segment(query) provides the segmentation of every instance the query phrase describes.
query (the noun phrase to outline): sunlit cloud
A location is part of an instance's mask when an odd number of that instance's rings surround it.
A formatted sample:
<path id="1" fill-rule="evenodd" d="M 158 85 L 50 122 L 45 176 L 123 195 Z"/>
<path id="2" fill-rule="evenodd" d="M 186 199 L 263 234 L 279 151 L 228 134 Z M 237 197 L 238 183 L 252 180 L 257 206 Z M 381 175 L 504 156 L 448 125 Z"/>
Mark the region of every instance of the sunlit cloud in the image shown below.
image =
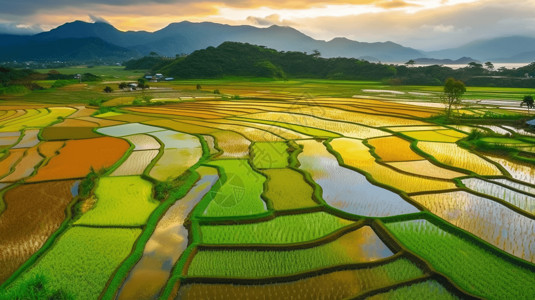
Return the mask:
<path id="1" fill-rule="evenodd" d="M 108 22 L 120 30 L 142 30 L 153 31 L 158 30 L 172 23 L 186 20 L 196 22 L 208 21 L 234 25 L 250 25 L 264 27 L 274 25 L 291 26 L 315 38 L 327 40 L 341 36 L 360 41 L 392 41 L 416 48 L 431 49 L 456 46 L 473 39 L 516 34 L 535 35 L 535 20 L 531 13 L 535 8 L 535 2 L 531 0 L 504 1 L 500 0 L 358 0 L 340 1 L 318 0 L 261 1 L 243 0 L 99 0 L 92 1 L 80 0 L 24 0 L 14 1 L 0 0 L 0 32 L 23 33 L 31 33 L 42 30 L 48 30 L 67 22 L 71 22 L 78 19 L 90 22 Z"/>

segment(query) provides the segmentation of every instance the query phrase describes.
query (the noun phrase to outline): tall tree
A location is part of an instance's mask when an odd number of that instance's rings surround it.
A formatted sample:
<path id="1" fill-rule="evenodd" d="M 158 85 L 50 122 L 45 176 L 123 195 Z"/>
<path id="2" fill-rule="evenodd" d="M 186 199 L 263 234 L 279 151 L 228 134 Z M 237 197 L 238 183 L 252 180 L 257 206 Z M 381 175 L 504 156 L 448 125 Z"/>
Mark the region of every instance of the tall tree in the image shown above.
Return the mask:
<path id="1" fill-rule="evenodd" d="M 443 103 L 445 104 L 446 108 L 447 117 L 450 118 L 451 114 L 452 106 L 457 106 L 461 104 L 461 99 L 465 92 L 466 92 L 466 88 L 465 84 L 461 81 L 453 78 L 448 78 L 445 83 L 444 88 L 444 93 L 442 99 Z"/>
<path id="2" fill-rule="evenodd" d="M 524 105 L 526 105 L 528 109 L 528 115 L 530 109 L 534 108 L 534 101 L 535 103 L 533 96 L 529 95 L 530 96 L 524 96 L 523 100 L 521 104 L 521 108 Z"/>

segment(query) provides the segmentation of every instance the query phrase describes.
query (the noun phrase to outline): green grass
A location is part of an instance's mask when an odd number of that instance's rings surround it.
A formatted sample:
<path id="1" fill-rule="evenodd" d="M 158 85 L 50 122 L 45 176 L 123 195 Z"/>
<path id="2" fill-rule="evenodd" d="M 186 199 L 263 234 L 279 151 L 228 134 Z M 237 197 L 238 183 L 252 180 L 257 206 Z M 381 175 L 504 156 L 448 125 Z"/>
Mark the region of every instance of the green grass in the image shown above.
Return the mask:
<path id="1" fill-rule="evenodd" d="M 187 272 L 188 276 L 212 277 L 257 278 L 289 275 L 333 266 L 374 261 L 379 259 L 383 256 L 367 252 L 368 247 L 378 247 L 376 249 L 387 246 L 377 244 L 376 235 L 372 237 L 365 235 L 369 233 L 367 228 L 361 228 L 326 244 L 310 248 L 290 250 L 264 250 L 258 251 L 236 250 L 201 250 L 195 255 Z M 384 256 L 390 256 L 383 252 Z"/>
<path id="2" fill-rule="evenodd" d="M 60 237 L 52 249 L 45 253 L 43 257 L 30 270 L 23 274 L 11 285 L 10 289 L 17 290 L 29 280 L 40 275 L 47 277 L 46 289 L 63 291 L 75 299 L 97 299 L 116 267 L 128 256 L 135 241 L 141 232 L 141 229 L 101 229 L 77 227 L 73 227 Z"/>
<path id="3" fill-rule="evenodd" d="M 126 176 L 124 177 L 103 177 L 98 181 L 95 193 L 97 200 L 95 207 L 83 215 L 75 224 L 95 225 L 134 226 L 144 225 L 152 212 L 160 203 L 152 199 L 152 184 L 138 176 Z"/>
<path id="4" fill-rule="evenodd" d="M 284 168 L 288 166 L 288 162 L 289 154 L 287 150 L 289 148 L 285 142 L 257 142 L 252 145 L 252 158 L 253 166 L 259 169 L 276 168 Z"/>
<path id="5" fill-rule="evenodd" d="M 280 216 L 268 221 L 253 224 L 201 226 L 202 237 L 203 243 L 212 244 L 278 244 L 297 243 L 309 241 L 321 238 L 330 234 L 345 226 L 349 225 L 353 222 L 342 219 L 324 212 L 314 213 Z"/>
<path id="6" fill-rule="evenodd" d="M 401 243 L 430 263 L 435 269 L 450 278 L 459 286 L 469 292 L 487 299 L 535 299 L 535 277 L 531 271 L 504 260 L 489 252 L 469 242 L 443 230 L 429 222 L 424 220 L 418 220 L 385 224 L 387 227 Z"/>
<path id="7" fill-rule="evenodd" d="M 286 210 L 303 208 L 317 206 L 318 204 L 313 198 L 314 188 L 306 182 L 304 177 L 300 172 L 287 168 L 285 169 L 268 169 L 260 171 L 269 177 L 265 191 L 265 195 L 272 204 L 275 210 Z"/>
<path id="8" fill-rule="evenodd" d="M 366 299 L 374 300 L 389 299 L 395 300 L 414 299 L 425 299 L 446 300 L 450 300 L 459 299 L 458 297 L 452 294 L 445 288 L 439 283 L 433 280 L 423 282 L 419 283 L 408 286 L 398 287 L 400 288 L 393 289 L 385 293 L 378 294 Z"/>
<path id="9" fill-rule="evenodd" d="M 263 191 L 264 177 L 252 169 L 247 160 L 220 160 L 207 163 L 208 165 L 222 168 L 226 177 L 223 183 L 219 180 L 215 186 L 216 193 L 209 193 L 208 196 L 212 198 L 205 211 L 203 216 L 210 217 L 238 216 L 259 214 L 266 211 L 266 207 L 264 202 L 261 197 Z"/>
<path id="10" fill-rule="evenodd" d="M 73 74 L 71 75 L 89 73 L 100 76 L 105 80 L 119 80 L 119 79 L 135 81 L 144 75 L 144 72 L 138 71 L 125 70 L 123 66 L 95 66 L 91 67 L 85 66 L 73 66 L 75 67 L 56 68 L 56 70 L 62 74 Z M 36 69 L 35 71 L 42 73 L 48 73 L 51 69 Z"/>

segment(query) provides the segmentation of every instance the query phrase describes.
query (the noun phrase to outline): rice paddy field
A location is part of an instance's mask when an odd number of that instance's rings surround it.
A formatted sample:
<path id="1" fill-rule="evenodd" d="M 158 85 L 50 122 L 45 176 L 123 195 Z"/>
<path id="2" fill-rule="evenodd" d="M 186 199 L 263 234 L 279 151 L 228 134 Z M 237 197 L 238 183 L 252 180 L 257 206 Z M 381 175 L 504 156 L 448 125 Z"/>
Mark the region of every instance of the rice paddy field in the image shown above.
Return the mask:
<path id="1" fill-rule="evenodd" d="M 304 80 L 275 81 L 226 79 L 156 83 L 150 92 L 155 103 L 135 106 L 137 94 L 119 91 L 103 96 L 103 107 L 87 106 L 87 97 L 72 90 L 70 96 L 41 93 L 42 101 L 29 94 L 24 104 L 15 97 L 0 101 L 0 299 L 31 299 L 37 289 L 52 292 L 52 299 L 535 299 L 535 169 L 533 163 L 514 159 L 498 152 L 479 152 L 463 143 L 474 128 L 494 135 L 482 141 L 525 148 L 533 144 L 532 131 L 515 125 L 494 123 L 445 125 L 432 118 L 444 112 L 440 105 L 433 102 L 439 91 L 429 87 L 387 87 L 371 82 Z M 466 107 L 465 115 L 483 115 L 486 109 L 498 112 L 500 107 Z M 477 89 L 468 98 L 500 94 L 497 89 Z M 385 97 L 374 97 L 371 91 L 399 89 Z M 196 83 L 201 83 L 204 90 L 196 90 Z"/>

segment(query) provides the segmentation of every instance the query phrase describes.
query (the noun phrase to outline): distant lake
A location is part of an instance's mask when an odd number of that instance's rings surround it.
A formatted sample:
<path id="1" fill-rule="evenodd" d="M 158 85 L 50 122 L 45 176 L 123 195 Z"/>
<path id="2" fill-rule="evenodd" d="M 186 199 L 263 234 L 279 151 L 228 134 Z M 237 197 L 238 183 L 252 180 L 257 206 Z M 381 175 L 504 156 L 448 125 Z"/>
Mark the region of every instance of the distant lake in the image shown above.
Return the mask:
<path id="1" fill-rule="evenodd" d="M 517 68 L 525 66 L 531 64 L 529 63 L 493 63 L 494 67 L 496 70 L 502 67 L 509 69 Z M 453 69 L 457 69 L 462 68 L 467 66 L 467 64 L 440 64 Z M 414 67 L 423 67 L 433 65 L 435 64 L 415 64 Z M 398 63 L 393 63 L 391 64 L 398 65 L 402 65 L 404 64 Z"/>

